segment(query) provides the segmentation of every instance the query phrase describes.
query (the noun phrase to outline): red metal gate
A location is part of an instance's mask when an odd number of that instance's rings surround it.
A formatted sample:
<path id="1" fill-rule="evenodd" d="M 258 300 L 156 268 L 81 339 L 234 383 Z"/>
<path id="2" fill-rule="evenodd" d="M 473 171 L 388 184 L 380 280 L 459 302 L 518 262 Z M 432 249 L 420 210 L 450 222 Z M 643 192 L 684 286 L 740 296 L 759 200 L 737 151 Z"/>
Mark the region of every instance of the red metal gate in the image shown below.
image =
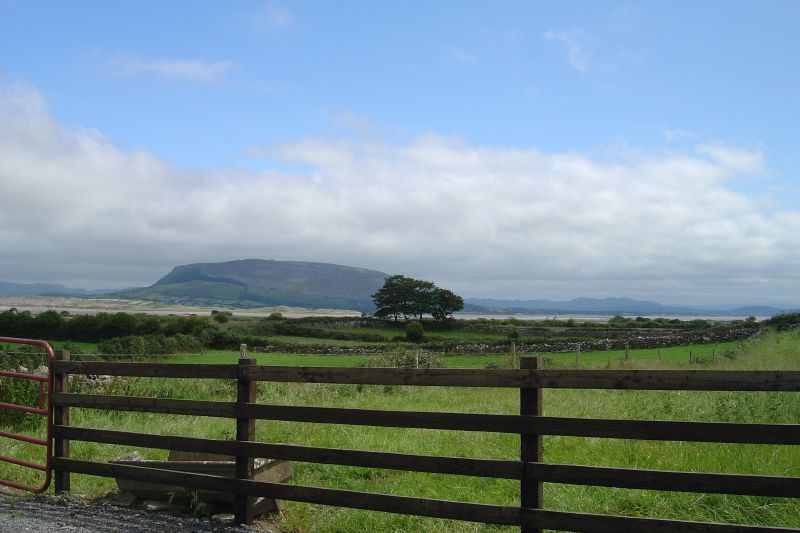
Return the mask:
<path id="1" fill-rule="evenodd" d="M 15 379 L 29 380 L 39 383 L 39 399 L 38 406 L 20 405 L 12 403 L 0 402 L 0 410 L 14 410 L 46 417 L 46 439 L 41 439 L 29 435 L 0 431 L 0 437 L 16 440 L 44 447 L 46 451 L 44 465 L 10 457 L 0 455 L 0 461 L 45 472 L 45 480 L 39 488 L 10 480 L 0 479 L 0 485 L 28 491 L 35 493 L 41 493 L 47 490 L 51 481 L 52 429 L 53 410 L 52 405 L 53 383 L 52 362 L 54 358 L 54 351 L 46 341 L 15 338 L 0 337 L 0 343 L 8 343 L 39 346 L 43 348 L 46 352 L 48 363 L 48 375 L 42 375 L 10 370 L 0 370 L 0 376 Z"/>

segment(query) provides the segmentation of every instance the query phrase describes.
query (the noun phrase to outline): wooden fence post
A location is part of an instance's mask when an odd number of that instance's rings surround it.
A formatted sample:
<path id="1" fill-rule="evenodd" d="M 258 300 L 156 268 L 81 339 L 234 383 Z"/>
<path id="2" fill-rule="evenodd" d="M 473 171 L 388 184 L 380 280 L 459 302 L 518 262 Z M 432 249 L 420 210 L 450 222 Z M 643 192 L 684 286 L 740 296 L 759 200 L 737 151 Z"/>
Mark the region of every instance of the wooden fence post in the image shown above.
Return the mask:
<path id="1" fill-rule="evenodd" d="M 577 343 L 576 357 L 575 364 L 576 368 L 580 365 L 581 349 L 581 343 Z"/>
<path id="2" fill-rule="evenodd" d="M 70 488 L 70 472 L 58 470 L 54 472 L 55 493 L 69 492 Z M 65 393 L 69 392 L 69 375 L 61 373 L 53 373 L 53 389 L 54 393 Z M 69 426 L 69 407 L 63 407 L 57 406 L 53 408 L 53 426 Z M 54 445 L 53 456 L 59 458 L 69 458 L 69 441 L 65 439 L 55 438 Z M 68 361 L 70 358 L 69 351 L 65 350 L 58 350 L 54 353 L 56 361 Z"/>
<path id="3" fill-rule="evenodd" d="M 520 485 L 520 506 L 526 508 L 541 509 L 543 505 L 543 484 L 539 481 L 526 479 L 524 475 Z M 520 434 L 520 457 L 523 462 L 543 462 L 543 440 L 540 434 Z M 528 388 L 522 387 L 520 391 L 520 415 L 542 415 L 542 388 Z M 542 369 L 542 357 L 520 357 L 520 369 Z M 521 533 L 541 533 L 540 529 L 522 526 Z"/>
<path id="4" fill-rule="evenodd" d="M 256 381 L 251 381 L 244 376 L 244 370 L 248 367 L 256 364 L 256 360 L 252 358 L 240 358 L 238 362 L 239 366 L 239 377 L 237 383 L 237 404 L 236 437 L 237 441 L 255 441 L 255 419 L 240 417 L 239 411 L 244 403 L 256 403 Z M 254 498 L 246 495 L 235 494 L 234 507 L 235 523 L 251 525 L 254 517 L 253 510 Z M 240 479 L 253 479 L 254 463 L 254 458 L 242 455 L 236 455 L 235 476 Z M 246 345 L 242 345 L 241 349 L 242 353 L 246 353 Z"/>

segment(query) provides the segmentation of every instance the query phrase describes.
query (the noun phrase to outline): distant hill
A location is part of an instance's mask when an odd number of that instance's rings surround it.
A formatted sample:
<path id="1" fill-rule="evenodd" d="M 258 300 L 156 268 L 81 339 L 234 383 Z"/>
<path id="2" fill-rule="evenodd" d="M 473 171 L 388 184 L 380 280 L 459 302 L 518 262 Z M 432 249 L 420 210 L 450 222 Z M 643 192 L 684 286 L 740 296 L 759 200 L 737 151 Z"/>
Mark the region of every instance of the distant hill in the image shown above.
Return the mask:
<path id="1" fill-rule="evenodd" d="M 247 259 L 216 263 L 201 263 L 178 266 L 150 287 L 116 290 L 90 290 L 69 288 L 61 285 L 44 283 L 24 284 L 0 281 L 0 296 L 48 296 L 109 297 L 147 300 L 165 304 L 178 303 L 193 305 L 242 307 L 289 306 L 311 308 L 344 309 L 370 312 L 374 310 L 371 295 L 382 286 L 387 274 L 372 270 L 326 263 Z M 772 316 L 792 310 L 768 306 L 743 305 L 729 306 L 722 305 L 668 306 L 656 302 L 621 298 L 578 298 L 567 301 L 556 301 L 541 299 L 514 300 L 483 298 L 465 298 L 464 313 L 489 314 L 592 314 L 602 316 L 626 315 L 725 316 Z"/>
<path id="2" fill-rule="evenodd" d="M 24 284 L 0 281 L 0 296 L 86 296 L 107 293 L 110 289 L 89 290 L 81 288 L 70 288 L 57 284 L 40 283 Z"/>
<path id="3" fill-rule="evenodd" d="M 217 263 L 201 263 L 178 266 L 151 287 L 131 289 L 114 293 L 115 297 L 150 300 L 161 302 L 207 305 L 224 305 L 238 307 L 291 306 L 310 308 L 348 309 L 370 312 L 373 308 L 371 294 L 382 286 L 387 275 L 381 272 L 353 267 L 325 263 L 248 259 Z"/>
<path id="4" fill-rule="evenodd" d="M 592 314 L 612 316 L 617 315 L 688 315 L 771 316 L 786 311 L 775 307 L 765 306 L 753 306 L 729 308 L 715 305 L 714 309 L 697 307 L 669 306 L 650 301 L 644 301 L 625 298 L 578 298 L 567 301 L 535 300 L 509 300 L 478 298 L 467 298 L 464 312 L 532 313 L 549 314 Z"/>

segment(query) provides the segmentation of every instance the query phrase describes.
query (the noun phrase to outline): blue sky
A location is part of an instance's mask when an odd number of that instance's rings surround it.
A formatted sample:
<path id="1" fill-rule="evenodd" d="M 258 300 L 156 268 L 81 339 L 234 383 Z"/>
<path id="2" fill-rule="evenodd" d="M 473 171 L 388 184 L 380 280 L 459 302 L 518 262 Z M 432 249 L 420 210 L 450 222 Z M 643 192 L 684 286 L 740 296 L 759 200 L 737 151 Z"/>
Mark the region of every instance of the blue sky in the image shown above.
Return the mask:
<path id="1" fill-rule="evenodd" d="M 176 264 L 250 257 L 335 262 L 429 278 L 468 296 L 528 297 L 629 296 L 679 303 L 768 302 L 798 306 L 799 136 L 800 52 L 799 2 L 34 2 L 1 0 L 0 5 L 0 81 L 3 85 L 0 158 L 0 204 L 8 219 L 39 193 L 38 204 L 60 208 L 70 230 L 34 225 L 0 233 L 0 245 L 13 252 L 0 261 L 0 278 L 12 281 L 60 281 L 70 285 L 113 286 L 150 284 Z M 57 268 L 40 266 L 40 258 L 55 253 L 65 258 Z"/>

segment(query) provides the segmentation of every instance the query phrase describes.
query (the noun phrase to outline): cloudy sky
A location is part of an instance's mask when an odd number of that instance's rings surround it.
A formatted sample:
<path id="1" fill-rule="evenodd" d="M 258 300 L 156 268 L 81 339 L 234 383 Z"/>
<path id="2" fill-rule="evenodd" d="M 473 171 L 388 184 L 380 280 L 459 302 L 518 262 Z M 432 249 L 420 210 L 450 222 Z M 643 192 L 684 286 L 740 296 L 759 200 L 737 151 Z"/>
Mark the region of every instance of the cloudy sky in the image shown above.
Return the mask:
<path id="1" fill-rule="evenodd" d="M 675 304 L 758 303 L 800 307 L 800 2 L 737 2 L 283 2 L 56 2 L 0 1 L 0 281 L 43 281 L 90 288 L 150 285 L 178 264 L 249 258 L 332 262 L 429 279 L 464 296 L 517 298 L 634 297 Z"/>

